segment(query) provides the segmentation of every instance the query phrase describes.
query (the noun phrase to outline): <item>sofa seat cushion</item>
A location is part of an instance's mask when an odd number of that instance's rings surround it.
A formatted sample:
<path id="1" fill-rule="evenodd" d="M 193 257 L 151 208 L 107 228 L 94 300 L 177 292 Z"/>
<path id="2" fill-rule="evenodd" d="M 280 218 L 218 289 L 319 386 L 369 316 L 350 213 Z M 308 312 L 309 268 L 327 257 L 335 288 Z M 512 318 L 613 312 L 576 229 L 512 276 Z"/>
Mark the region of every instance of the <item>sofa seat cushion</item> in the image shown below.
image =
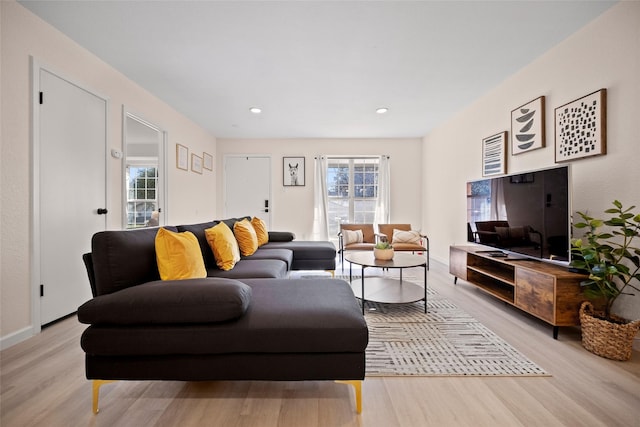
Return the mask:
<path id="1" fill-rule="evenodd" d="M 244 315 L 233 321 L 204 324 L 187 324 L 134 326 L 92 325 L 82 334 L 81 345 L 86 353 L 94 355 L 130 356 L 139 355 L 196 355 L 252 353 L 299 353 L 364 352 L 368 343 L 368 330 L 358 302 L 347 282 L 337 279 L 253 279 L 243 281 L 252 288 L 251 304 Z"/>
<path id="2" fill-rule="evenodd" d="M 238 318 L 243 315 L 249 306 L 251 298 L 251 288 L 245 284 L 236 280 L 207 278 L 166 281 L 155 281 L 94 298 L 78 308 L 78 318 L 80 322 L 89 324 L 128 325 L 145 325 L 205 323 L 220 322 Z"/>
<path id="3" fill-rule="evenodd" d="M 283 261 L 276 259 L 242 259 L 236 264 L 233 269 L 227 271 L 216 268 L 207 269 L 207 277 L 219 277 L 236 279 L 255 278 L 285 278 L 287 275 L 287 264 Z"/>
<path id="4" fill-rule="evenodd" d="M 293 258 L 293 252 L 289 249 L 272 249 L 260 247 L 254 254 L 248 257 L 242 257 L 242 259 L 256 260 L 257 259 L 263 259 L 280 260 L 286 263 L 287 267 L 287 271 L 291 269 Z"/>

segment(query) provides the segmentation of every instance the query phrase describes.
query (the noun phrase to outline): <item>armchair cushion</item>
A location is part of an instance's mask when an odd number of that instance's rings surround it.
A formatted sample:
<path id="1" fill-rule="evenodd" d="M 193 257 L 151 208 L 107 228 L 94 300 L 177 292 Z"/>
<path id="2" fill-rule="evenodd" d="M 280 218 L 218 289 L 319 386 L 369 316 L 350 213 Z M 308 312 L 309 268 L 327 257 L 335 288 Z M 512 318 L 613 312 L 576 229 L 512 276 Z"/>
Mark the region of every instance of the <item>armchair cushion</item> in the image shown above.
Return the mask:
<path id="1" fill-rule="evenodd" d="M 362 230 L 345 230 L 347 229 L 343 230 L 344 245 L 349 245 L 355 243 L 362 243 L 363 241 L 363 235 Z"/>
<path id="2" fill-rule="evenodd" d="M 393 235 L 391 243 L 393 244 L 400 243 L 414 243 L 419 244 L 421 237 L 420 232 L 411 230 L 412 231 L 407 231 L 395 229 L 393 231 Z"/>
<path id="3" fill-rule="evenodd" d="M 363 233 L 363 238 L 362 243 L 375 243 L 376 236 L 374 231 L 373 224 L 340 224 L 340 230 L 343 235 L 345 230 L 355 231 L 359 230 Z"/>

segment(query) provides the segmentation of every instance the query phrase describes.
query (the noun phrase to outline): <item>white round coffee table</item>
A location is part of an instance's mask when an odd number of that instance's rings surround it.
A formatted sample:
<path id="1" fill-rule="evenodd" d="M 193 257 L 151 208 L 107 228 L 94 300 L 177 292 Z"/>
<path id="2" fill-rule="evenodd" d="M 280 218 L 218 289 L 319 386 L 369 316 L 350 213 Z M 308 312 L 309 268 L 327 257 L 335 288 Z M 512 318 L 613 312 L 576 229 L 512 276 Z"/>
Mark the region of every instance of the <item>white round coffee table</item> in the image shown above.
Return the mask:
<path id="1" fill-rule="evenodd" d="M 353 292 L 357 298 L 361 299 L 363 315 L 365 310 L 364 306 L 366 301 L 394 304 L 403 303 L 409 303 L 424 300 L 425 314 L 427 310 L 427 263 L 425 257 L 407 253 L 396 252 L 393 259 L 386 261 L 375 259 L 372 252 L 353 252 L 345 255 L 345 260 L 350 263 L 349 278 Z M 402 280 L 403 268 L 424 267 L 424 287 Z M 370 267 L 400 270 L 400 280 L 382 277 L 369 277 L 365 279 L 365 270 Z M 352 264 L 361 265 L 361 281 L 352 281 Z"/>

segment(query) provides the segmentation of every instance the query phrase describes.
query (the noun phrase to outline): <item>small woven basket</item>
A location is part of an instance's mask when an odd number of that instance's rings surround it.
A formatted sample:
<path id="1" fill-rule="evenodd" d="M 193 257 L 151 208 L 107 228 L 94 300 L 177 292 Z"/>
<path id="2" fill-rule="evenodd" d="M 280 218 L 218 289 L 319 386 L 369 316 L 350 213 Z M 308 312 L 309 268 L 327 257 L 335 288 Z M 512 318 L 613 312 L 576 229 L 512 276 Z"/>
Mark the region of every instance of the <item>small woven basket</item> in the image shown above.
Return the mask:
<path id="1" fill-rule="evenodd" d="M 631 358 L 632 352 L 633 340 L 637 333 L 640 327 L 640 320 L 631 322 L 611 314 L 611 318 L 622 323 L 614 323 L 594 316 L 603 314 L 594 310 L 593 306 L 590 302 L 586 301 L 581 304 L 579 313 L 582 332 L 582 344 L 589 351 L 595 354 L 609 359 L 621 361 L 626 361 Z"/>

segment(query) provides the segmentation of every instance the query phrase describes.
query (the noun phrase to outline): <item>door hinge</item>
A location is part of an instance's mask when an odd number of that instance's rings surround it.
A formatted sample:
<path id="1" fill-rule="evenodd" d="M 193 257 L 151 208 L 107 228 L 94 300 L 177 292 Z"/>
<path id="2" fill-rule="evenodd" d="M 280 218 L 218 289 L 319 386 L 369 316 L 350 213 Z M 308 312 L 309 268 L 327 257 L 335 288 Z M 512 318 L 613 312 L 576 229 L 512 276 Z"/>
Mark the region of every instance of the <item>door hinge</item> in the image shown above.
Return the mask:
<path id="1" fill-rule="evenodd" d="M 43 103 L 43 92 L 41 92 L 43 91 L 39 92 L 39 104 L 42 105 Z"/>
<path id="2" fill-rule="evenodd" d="M 40 296 L 43 297 L 44 295 L 44 286 L 42 283 L 40 286 Z"/>

